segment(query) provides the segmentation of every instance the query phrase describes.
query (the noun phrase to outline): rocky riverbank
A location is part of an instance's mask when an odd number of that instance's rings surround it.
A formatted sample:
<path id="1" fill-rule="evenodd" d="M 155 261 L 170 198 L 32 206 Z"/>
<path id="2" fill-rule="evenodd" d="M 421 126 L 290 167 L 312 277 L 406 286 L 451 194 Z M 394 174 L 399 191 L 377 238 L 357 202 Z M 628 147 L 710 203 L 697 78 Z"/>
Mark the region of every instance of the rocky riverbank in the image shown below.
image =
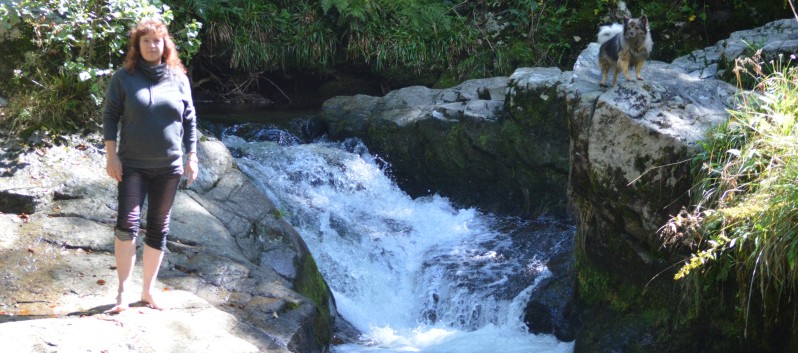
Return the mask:
<path id="1" fill-rule="evenodd" d="M 228 151 L 220 142 L 204 136 L 198 147 L 202 169 L 198 181 L 189 189 L 179 190 L 172 216 L 172 234 L 156 288 L 170 310 L 158 311 L 138 305 L 115 316 L 104 312 L 115 302 L 117 280 L 114 266 L 112 226 L 115 222 L 115 183 L 104 174 L 104 152 L 99 137 L 41 137 L 33 144 L 7 137 L 0 139 L 0 295 L 0 336 L 5 352 L 64 352 L 68 351 L 117 352 L 326 352 L 332 335 L 333 300 L 301 238 L 279 216 L 272 204 L 236 167 Z M 133 288 L 140 288 L 140 259 L 133 276 Z"/>
<path id="2" fill-rule="evenodd" d="M 374 153 L 383 154 L 412 193 L 422 194 L 434 189 L 462 203 L 477 204 L 488 210 L 530 216 L 545 213 L 572 215 L 579 223 L 574 266 L 565 259 L 551 289 L 544 289 L 543 298 L 533 297 L 527 309 L 529 327 L 542 320 L 568 320 L 575 323 L 576 352 L 743 352 L 769 339 L 769 331 L 746 332 L 752 338 L 741 346 L 741 329 L 732 323 L 733 307 L 715 316 L 682 316 L 678 311 L 683 294 L 668 274 L 684 255 L 665 250 L 655 230 L 686 202 L 691 179 L 688 161 L 705 132 L 724 121 L 738 91 L 720 78 L 728 76 L 734 56 L 745 52 L 750 42 L 761 44 L 766 58 L 798 52 L 798 23 L 788 18 L 751 31 L 736 32 L 727 40 L 669 63 L 650 61 L 643 71 L 645 82 L 624 82 L 606 90 L 598 86 L 599 73 L 595 61 L 598 45 L 589 44 L 571 72 L 552 68 L 520 68 L 510 77 L 470 81 L 449 89 L 406 88 L 382 97 L 339 97 L 324 103 L 324 118 L 334 138 L 362 137 Z M 114 222 L 114 184 L 103 172 L 104 155 L 98 138 L 40 136 L 30 145 L 8 139 L 0 140 L 0 337 L 14 350 L 41 352 L 72 350 L 138 352 L 143 351 L 324 352 L 330 342 L 334 302 L 302 240 L 260 192 L 236 168 L 227 148 L 210 137 L 199 143 L 203 171 L 194 187 L 179 192 L 173 216 L 173 233 L 158 286 L 171 310 L 160 313 L 140 306 L 116 316 L 105 314 L 115 296 L 111 227 Z M 545 293 L 573 293 L 575 297 L 550 299 Z M 779 330 L 796 332 L 786 321 Z M 722 293 L 704 300 L 721 302 Z"/>

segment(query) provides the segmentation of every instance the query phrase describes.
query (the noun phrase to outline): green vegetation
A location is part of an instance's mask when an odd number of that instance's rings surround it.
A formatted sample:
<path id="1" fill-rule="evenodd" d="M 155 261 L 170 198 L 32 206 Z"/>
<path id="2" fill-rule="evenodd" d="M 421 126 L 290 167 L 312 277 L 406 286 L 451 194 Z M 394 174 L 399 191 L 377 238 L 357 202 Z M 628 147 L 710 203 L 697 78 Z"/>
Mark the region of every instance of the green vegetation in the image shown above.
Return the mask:
<path id="1" fill-rule="evenodd" d="M 449 87 L 470 78 L 506 75 L 523 66 L 555 66 L 569 70 L 577 56 L 594 37 L 599 25 L 619 21 L 625 15 L 648 14 L 655 32 L 655 58 L 666 61 L 726 37 L 728 32 L 787 15 L 786 8 L 771 5 L 719 4 L 687 0 L 654 2 L 630 7 L 627 12 L 619 11 L 617 0 L 576 1 L 510 0 L 469 1 L 433 0 L 325 0 L 321 1 L 239 0 L 172 0 L 172 4 L 187 17 L 193 17 L 207 24 L 202 38 L 205 45 L 200 53 L 200 87 L 209 93 L 222 92 L 225 99 L 245 98 L 252 91 L 272 89 L 278 85 L 272 79 L 282 82 L 299 77 L 323 79 L 349 73 L 371 78 L 392 87 L 420 84 Z M 726 13 L 730 7 L 734 20 L 715 18 L 712 12 Z M 260 87 L 268 81 L 270 88 Z"/>
<path id="2" fill-rule="evenodd" d="M 758 81 L 753 92 L 741 95 L 737 110 L 732 111 L 728 122 L 712 131 L 702 146 L 704 151 L 693 159 L 696 172 L 694 185 L 695 205 L 669 221 L 661 230 L 666 243 L 673 247 L 682 246 L 694 252 L 676 274 L 675 279 L 691 278 L 689 285 L 698 292 L 703 288 L 716 288 L 731 284 L 736 290 L 735 296 L 739 301 L 738 307 L 744 320 L 751 318 L 753 313 L 760 313 L 766 318 L 786 311 L 787 318 L 794 314 L 781 306 L 798 294 L 798 277 L 795 273 L 798 262 L 798 146 L 798 74 L 794 57 L 762 62 L 758 56 L 737 60 L 734 71 L 742 85 L 745 75 Z"/>
<path id="3" fill-rule="evenodd" d="M 446 79 L 456 83 L 466 78 L 508 74 L 521 65 L 559 65 L 571 44 L 561 36 L 561 31 L 569 21 L 566 1 L 531 1 L 513 0 L 480 2 L 474 1 L 457 2 L 438 0 L 325 0 L 321 1 L 229 0 L 174 0 L 174 6 L 208 24 L 203 38 L 206 46 L 204 51 L 206 70 L 214 72 L 215 76 L 206 78 L 219 86 L 228 87 L 227 91 L 245 91 L 254 86 L 264 72 L 292 75 L 298 73 L 334 74 L 335 70 L 353 70 L 369 72 L 380 78 L 412 83 L 424 75 L 447 73 Z"/>
<path id="4" fill-rule="evenodd" d="M 105 1 L 99 0 L 61 1 L 27 0 L 10 3 L 0 3 L 0 24 L 5 38 L 16 51 L 16 56 L 6 52 L 0 68 L 12 78 L 0 83 L 0 92 L 10 97 L 10 120 L 4 123 L 11 131 L 26 134 L 37 130 L 56 134 L 66 131 L 96 130 L 107 79 L 121 65 L 126 47 L 128 30 L 141 19 L 147 17 L 161 18 L 167 24 L 173 19 L 173 12 L 159 1 L 133 0 L 126 1 L 116 0 Z M 186 63 L 199 48 L 198 32 L 200 24 L 192 20 L 184 28 L 172 30 L 183 59 Z"/>
<path id="5" fill-rule="evenodd" d="M 655 37 L 654 59 L 667 61 L 728 36 L 731 31 L 756 26 L 788 14 L 786 3 L 761 5 L 743 1 L 720 2 L 681 0 L 631 4 L 627 11 L 621 11 L 617 0 L 574 1 L 570 0 L 482 0 L 478 1 L 418 0 L 82 0 L 74 1 L 16 0 L 0 5 L 0 39 L 5 50 L 0 55 L 0 75 L 12 78 L 0 81 L 0 94 L 12 101 L 5 123 L 18 133 L 42 130 L 54 133 L 96 128 L 107 77 L 121 62 L 128 28 L 142 17 L 160 17 L 169 23 L 184 60 L 189 66 L 196 90 L 210 98 L 244 101 L 267 95 L 274 100 L 291 97 L 280 86 L 352 76 L 380 82 L 372 87 L 387 89 L 419 84 L 446 88 L 470 78 L 510 75 L 517 67 L 552 66 L 569 69 L 580 52 L 593 40 L 599 25 L 618 21 L 623 15 L 648 15 Z"/>
<path id="6" fill-rule="evenodd" d="M 332 315 L 333 309 L 330 305 L 332 300 L 331 293 L 316 264 L 311 255 L 307 254 L 299 258 L 297 265 L 299 272 L 294 282 L 295 290 L 314 303 L 320 314 L 314 318 L 314 323 L 313 327 L 315 331 L 313 336 L 318 342 L 319 346 L 328 346 L 331 340 L 333 328 L 331 326 L 334 321 Z"/>

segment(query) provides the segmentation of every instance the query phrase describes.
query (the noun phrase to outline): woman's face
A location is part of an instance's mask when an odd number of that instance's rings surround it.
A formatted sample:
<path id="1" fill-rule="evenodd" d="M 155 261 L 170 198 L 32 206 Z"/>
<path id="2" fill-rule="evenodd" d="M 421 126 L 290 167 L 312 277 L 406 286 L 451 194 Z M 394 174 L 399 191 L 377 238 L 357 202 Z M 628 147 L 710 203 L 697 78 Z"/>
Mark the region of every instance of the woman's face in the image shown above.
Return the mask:
<path id="1" fill-rule="evenodd" d="M 144 61 L 151 65 L 157 65 L 161 63 L 161 59 L 164 51 L 164 42 L 163 38 L 154 33 L 149 33 L 140 37 L 139 46 L 142 58 Z"/>

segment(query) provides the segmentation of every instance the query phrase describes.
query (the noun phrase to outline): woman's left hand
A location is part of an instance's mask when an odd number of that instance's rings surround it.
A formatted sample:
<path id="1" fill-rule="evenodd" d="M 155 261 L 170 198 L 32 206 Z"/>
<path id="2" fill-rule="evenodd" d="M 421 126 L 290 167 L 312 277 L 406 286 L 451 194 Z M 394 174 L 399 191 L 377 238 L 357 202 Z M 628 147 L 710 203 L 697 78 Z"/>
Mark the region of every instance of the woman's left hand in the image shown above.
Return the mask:
<path id="1" fill-rule="evenodd" d="M 186 158 L 184 166 L 184 171 L 183 176 L 187 181 L 186 187 L 190 186 L 194 182 L 198 176 L 199 169 L 198 164 L 198 159 L 196 153 L 190 153 Z"/>

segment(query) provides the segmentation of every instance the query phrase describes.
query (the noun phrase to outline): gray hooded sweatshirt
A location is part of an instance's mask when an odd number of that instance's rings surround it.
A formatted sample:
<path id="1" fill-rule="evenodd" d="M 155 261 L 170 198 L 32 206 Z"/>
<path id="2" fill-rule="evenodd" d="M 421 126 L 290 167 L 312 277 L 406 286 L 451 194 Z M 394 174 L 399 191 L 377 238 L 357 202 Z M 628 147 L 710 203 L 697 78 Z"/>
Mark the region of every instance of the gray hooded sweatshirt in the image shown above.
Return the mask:
<path id="1" fill-rule="evenodd" d="M 185 74 L 169 70 L 165 64 L 151 67 L 139 63 L 133 73 L 121 68 L 112 77 L 107 91 L 103 114 L 104 141 L 116 141 L 119 132 L 118 155 L 123 166 L 138 168 L 159 168 L 182 165 L 182 144 L 186 153 L 195 152 L 197 143 L 196 118 L 189 81 Z"/>

